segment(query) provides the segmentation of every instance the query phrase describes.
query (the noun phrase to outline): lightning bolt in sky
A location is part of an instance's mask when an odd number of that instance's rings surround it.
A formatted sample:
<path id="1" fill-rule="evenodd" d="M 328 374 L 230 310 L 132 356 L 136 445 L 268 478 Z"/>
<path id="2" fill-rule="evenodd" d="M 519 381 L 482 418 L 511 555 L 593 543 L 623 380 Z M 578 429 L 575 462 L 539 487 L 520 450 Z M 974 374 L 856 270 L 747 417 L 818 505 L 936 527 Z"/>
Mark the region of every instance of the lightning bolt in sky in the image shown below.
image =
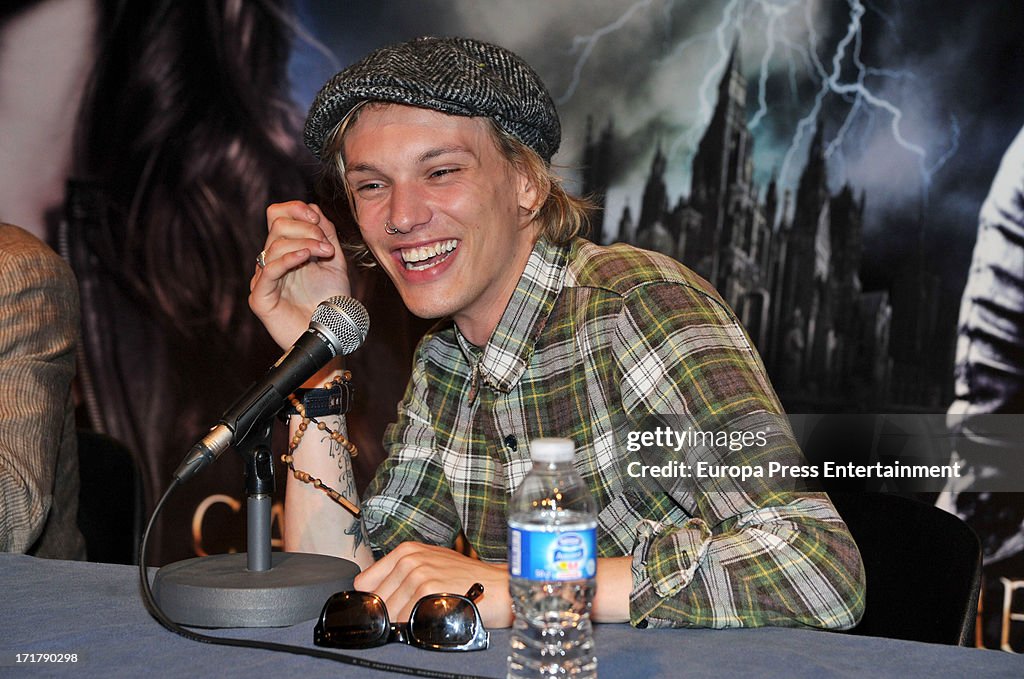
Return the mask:
<path id="1" fill-rule="evenodd" d="M 641 0 L 630 6 L 618 19 L 586 36 L 576 36 L 573 41 L 572 53 L 579 52 L 573 71 L 572 78 L 564 93 L 557 99 L 556 104 L 563 105 L 569 101 L 578 88 L 582 71 L 598 42 L 604 37 L 617 31 L 626 25 L 637 11 L 648 8 L 654 0 Z"/>
<path id="2" fill-rule="evenodd" d="M 904 114 L 900 107 L 875 92 L 866 83 L 866 76 L 871 75 L 886 78 L 906 77 L 902 72 L 876 68 L 869 69 L 862 61 L 861 54 L 863 36 L 862 18 L 866 10 L 861 0 L 849 0 L 850 14 L 846 32 L 836 45 L 831 58 L 831 70 L 827 70 L 818 59 L 816 50 L 811 49 L 810 54 L 820 81 L 819 89 L 811 108 L 798 124 L 798 135 L 813 127 L 820 113 L 823 100 L 830 93 L 839 95 L 851 103 L 837 132 L 826 148 L 825 157 L 830 158 L 841 149 L 844 139 L 856 116 L 863 113 L 879 112 L 889 116 L 892 139 L 901 147 L 917 157 L 925 199 L 934 175 L 956 151 L 959 139 L 959 128 L 955 118 L 951 119 L 950 144 L 937 160 L 930 161 L 928 151 L 922 146 L 907 139 L 902 128 Z M 852 80 L 843 80 L 842 75 L 848 52 L 855 76 Z M 782 173 L 787 172 L 797 147 L 795 143 L 790 146 L 783 162 Z M 808 27 L 815 42 L 817 35 L 810 20 L 809 12 L 804 12 Z"/>
<path id="3" fill-rule="evenodd" d="M 738 39 L 741 52 L 760 46 L 760 53 L 743 55 L 743 64 L 757 64 L 756 75 L 746 74 L 750 82 L 756 82 L 756 106 L 747 123 L 754 134 L 773 110 L 769 97 L 769 79 L 785 76 L 791 101 L 799 103 L 798 115 L 778 173 L 782 186 L 795 186 L 802 164 L 798 156 L 821 119 L 826 102 L 831 117 L 840 116 L 825 145 L 825 155 L 844 173 L 843 148 L 856 146 L 858 139 L 851 139 L 859 120 L 874 125 L 885 124 L 893 142 L 916 159 L 924 201 L 934 177 L 959 148 L 959 125 L 955 116 L 949 116 L 948 141 L 942 149 L 928 149 L 908 136 L 906 113 L 897 102 L 881 93 L 885 84 L 915 79 L 913 72 L 866 64 L 862 56 L 864 33 L 863 17 L 869 10 L 861 0 L 847 0 L 847 22 L 841 35 L 831 43 L 821 36 L 815 24 L 815 10 L 824 9 L 816 0 L 729 0 L 723 4 L 717 24 L 710 30 L 687 37 L 675 45 L 669 57 L 676 58 L 682 51 L 702 42 L 708 45 L 705 58 L 712 62 L 697 89 L 696 97 L 683 95 L 684 104 L 696 102 L 698 124 L 690 127 L 669 145 L 669 156 L 691 155 L 713 112 L 717 85 L 727 65 L 734 41 Z M 572 51 L 577 54 L 572 80 L 557 103 L 564 104 L 577 92 L 587 64 L 597 43 L 625 27 L 640 11 L 650 9 L 655 0 L 641 0 L 628 6 L 617 19 L 587 35 L 575 36 Z M 674 11 L 702 11 L 707 7 L 697 3 L 668 3 L 663 8 L 666 15 Z M 895 21 L 875 8 L 870 8 L 887 28 L 895 29 Z M 796 41 L 788 32 L 802 33 L 805 37 Z M 756 32 L 755 38 L 744 42 L 744 34 Z"/>

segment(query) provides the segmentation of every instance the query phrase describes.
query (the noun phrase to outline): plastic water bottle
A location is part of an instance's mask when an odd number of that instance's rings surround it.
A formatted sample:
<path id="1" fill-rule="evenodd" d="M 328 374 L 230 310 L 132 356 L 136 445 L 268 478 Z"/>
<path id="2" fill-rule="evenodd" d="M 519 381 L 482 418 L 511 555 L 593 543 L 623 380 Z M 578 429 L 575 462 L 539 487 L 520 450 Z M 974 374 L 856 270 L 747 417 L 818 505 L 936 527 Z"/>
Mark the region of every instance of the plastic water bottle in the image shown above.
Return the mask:
<path id="1" fill-rule="evenodd" d="M 511 499 L 509 514 L 509 552 L 510 586 L 514 617 L 507 677 L 597 677 L 590 613 L 596 586 L 596 507 L 588 489 L 573 467 L 574 445 L 570 439 L 535 439 L 530 446 L 533 468 Z"/>

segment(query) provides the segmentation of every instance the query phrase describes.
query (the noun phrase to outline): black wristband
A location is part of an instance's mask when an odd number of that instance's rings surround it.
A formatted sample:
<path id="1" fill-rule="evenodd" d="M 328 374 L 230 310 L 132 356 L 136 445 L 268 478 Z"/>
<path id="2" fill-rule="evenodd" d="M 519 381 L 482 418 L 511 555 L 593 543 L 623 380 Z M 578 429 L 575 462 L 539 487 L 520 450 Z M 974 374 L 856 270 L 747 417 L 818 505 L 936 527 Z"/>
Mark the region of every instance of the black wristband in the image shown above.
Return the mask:
<path id="1" fill-rule="evenodd" d="M 312 418 L 333 415 L 342 415 L 348 412 L 351 404 L 352 388 L 349 382 L 344 381 L 333 384 L 330 388 L 298 389 L 294 392 L 295 398 L 303 405 L 305 417 Z M 281 413 L 282 417 L 298 414 L 298 411 L 290 399 Z"/>

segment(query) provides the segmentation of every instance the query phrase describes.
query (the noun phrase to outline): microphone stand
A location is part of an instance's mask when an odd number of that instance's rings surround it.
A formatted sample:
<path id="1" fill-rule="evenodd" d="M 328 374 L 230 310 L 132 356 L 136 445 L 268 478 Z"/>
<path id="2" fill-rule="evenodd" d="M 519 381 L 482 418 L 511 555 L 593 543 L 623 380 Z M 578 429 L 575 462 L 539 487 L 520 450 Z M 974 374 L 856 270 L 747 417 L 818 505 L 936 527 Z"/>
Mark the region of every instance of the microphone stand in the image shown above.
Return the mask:
<path id="1" fill-rule="evenodd" d="M 200 627 L 274 627 L 287 626 L 317 618 L 325 601 L 334 593 L 351 589 L 360 567 L 345 559 L 315 554 L 271 552 L 271 522 L 272 494 L 275 488 L 274 469 L 270 440 L 274 417 L 270 415 L 259 423 L 235 446 L 245 460 L 245 483 L 247 498 L 247 553 L 224 554 L 193 558 L 170 564 L 159 569 L 155 577 L 153 587 L 155 598 L 168 617 L 179 624 Z"/>

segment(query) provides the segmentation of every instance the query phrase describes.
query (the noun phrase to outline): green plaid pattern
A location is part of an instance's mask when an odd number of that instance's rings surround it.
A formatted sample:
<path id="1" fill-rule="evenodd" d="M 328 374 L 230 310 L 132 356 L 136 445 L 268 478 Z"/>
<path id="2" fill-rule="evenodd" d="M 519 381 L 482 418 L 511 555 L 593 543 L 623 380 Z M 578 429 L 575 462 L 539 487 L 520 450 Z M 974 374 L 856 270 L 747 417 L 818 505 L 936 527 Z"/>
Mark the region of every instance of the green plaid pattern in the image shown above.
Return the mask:
<path id="1" fill-rule="evenodd" d="M 742 449 L 627 452 L 626 434 L 684 422 L 705 430 L 751 429 L 779 419 L 780 407 L 759 358 L 732 312 L 708 284 L 674 260 L 624 245 L 602 247 L 579 239 L 566 248 L 539 242 L 490 341 L 481 349 L 468 343 L 449 320 L 432 329 L 418 347 L 412 377 L 395 422 L 384 435 L 387 452 L 363 503 L 363 518 L 377 556 L 408 540 L 452 547 L 460 529 L 486 562 L 507 559 L 507 500 L 531 468 L 528 441 L 538 437 L 568 437 L 577 444 L 575 465 L 598 502 L 598 548 L 600 556 L 633 556 L 631 620 L 634 625 L 725 627 L 765 625 L 802 625 L 844 629 L 854 625 L 864 609 L 864 578 L 860 556 L 847 530 L 825 495 L 789 491 L 764 481 L 633 478 L 626 472 L 629 461 L 716 460 L 732 464 L 803 463 L 787 426 L 772 427 L 765 446 Z"/>

